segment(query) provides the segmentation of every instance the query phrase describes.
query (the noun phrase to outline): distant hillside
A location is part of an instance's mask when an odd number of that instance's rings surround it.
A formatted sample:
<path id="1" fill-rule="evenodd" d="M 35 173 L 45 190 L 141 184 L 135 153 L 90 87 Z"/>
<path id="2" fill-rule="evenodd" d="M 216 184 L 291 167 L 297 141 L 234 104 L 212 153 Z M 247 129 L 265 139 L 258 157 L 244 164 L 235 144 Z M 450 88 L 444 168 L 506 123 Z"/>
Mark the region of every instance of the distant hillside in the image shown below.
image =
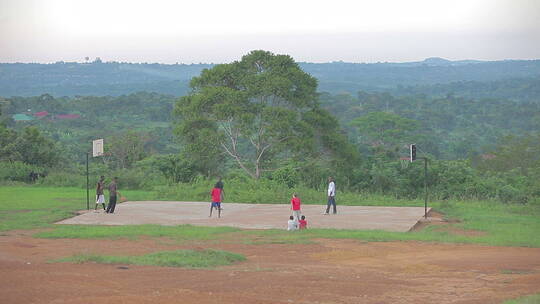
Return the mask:
<path id="1" fill-rule="evenodd" d="M 540 77 L 540 60 L 520 61 L 494 61 L 490 62 L 468 61 L 449 61 L 438 58 L 431 58 L 421 62 L 397 63 L 357 64 L 340 62 L 316 64 L 310 63 L 301 64 L 303 68 L 319 80 L 319 90 L 334 93 L 355 93 L 359 91 L 383 91 L 390 90 L 400 87 L 445 84 L 456 82 L 488 82 L 516 78 Z"/>
<path id="2" fill-rule="evenodd" d="M 536 102 L 540 103 L 540 77 L 533 77 L 529 78 L 515 78 L 485 82 L 475 81 L 462 81 L 443 84 L 407 86 L 408 87 L 399 86 L 398 88 L 386 91 L 397 96 L 413 96 L 424 95 L 432 97 L 444 97 L 452 95 L 472 99 L 480 99 L 493 98 L 524 102 Z"/>
<path id="3" fill-rule="evenodd" d="M 154 92 L 178 96 L 185 95 L 188 91 L 189 80 L 200 73 L 205 68 L 211 68 L 212 64 L 141 64 L 112 62 L 108 63 L 70 63 L 61 62 L 53 64 L 0 64 L 0 96 L 34 96 L 46 93 L 56 96 L 92 95 L 99 96 L 109 95 L 116 96 L 142 91 Z M 463 61 L 451 61 L 440 58 L 429 58 L 423 61 L 403 63 L 379 63 L 371 64 L 336 62 L 328 63 L 300 63 L 303 69 L 311 74 L 319 80 L 319 90 L 334 93 L 355 93 L 360 90 L 374 91 L 389 90 L 405 86 L 420 86 L 458 82 L 485 82 L 516 78 L 540 77 L 540 60 L 521 61 L 500 61 L 486 62 L 469 60 Z"/>

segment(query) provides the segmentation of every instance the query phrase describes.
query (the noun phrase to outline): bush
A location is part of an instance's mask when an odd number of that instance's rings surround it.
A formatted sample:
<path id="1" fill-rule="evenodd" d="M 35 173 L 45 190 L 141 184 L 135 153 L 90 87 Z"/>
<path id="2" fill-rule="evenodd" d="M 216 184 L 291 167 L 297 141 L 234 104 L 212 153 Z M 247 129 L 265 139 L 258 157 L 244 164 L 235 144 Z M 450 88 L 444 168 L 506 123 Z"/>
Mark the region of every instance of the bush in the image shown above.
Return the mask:
<path id="1" fill-rule="evenodd" d="M 153 190 L 157 186 L 168 185 L 168 180 L 162 175 L 158 173 L 153 172 L 149 172 L 138 169 L 124 169 L 111 172 L 106 180 L 110 180 L 114 177 L 118 177 L 118 183 L 119 189 L 130 189 Z"/>
<path id="2" fill-rule="evenodd" d="M 0 181 L 10 181 L 27 182 L 31 182 L 32 180 L 30 176 L 32 172 L 44 175 L 46 172 L 44 168 L 38 166 L 32 165 L 27 164 L 20 161 L 13 162 L 0 162 Z"/>
<path id="3" fill-rule="evenodd" d="M 38 180 L 39 184 L 44 186 L 65 187 L 73 187 L 86 188 L 86 176 L 75 173 L 62 171 L 55 171 L 48 174 L 45 178 Z M 90 187 L 91 189 L 93 184 L 91 178 L 90 180 Z"/>
<path id="4" fill-rule="evenodd" d="M 300 176 L 298 172 L 298 168 L 296 168 L 293 164 L 289 164 L 280 168 L 279 168 L 272 173 L 271 178 L 278 183 L 283 185 L 287 185 L 290 189 L 298 184 L 300 180 Z"/>
<path id="5" fill-rule="evenodd" d="M 188 160 L 182 158 L 178 155 L 168 154 L 166 155 L 154 155 L 138 162 L 137 162 L 135 166 L 147 172 L 161 173 L 165 178 L 174 183 L 183 182 L 191 182 L 197 175 L 195 165 Z"/>
<path id="6" fill-rule="evenodd" d="M 528 197 L 522 192 L 518 189 L 510 185 L 505 185 L 505 186 L 501 188 L 498 192 L 498 196 L 501 201 L 507 203 L 517 203 L 526 204 L 528 200 Z"/>

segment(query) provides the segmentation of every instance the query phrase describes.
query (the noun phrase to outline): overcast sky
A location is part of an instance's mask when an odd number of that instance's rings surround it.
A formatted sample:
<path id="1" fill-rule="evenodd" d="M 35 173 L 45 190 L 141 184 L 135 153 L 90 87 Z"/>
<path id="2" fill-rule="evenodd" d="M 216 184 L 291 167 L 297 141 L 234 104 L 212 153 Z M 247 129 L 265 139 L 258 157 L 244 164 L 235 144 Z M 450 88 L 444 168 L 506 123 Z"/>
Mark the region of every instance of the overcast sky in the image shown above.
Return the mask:
<path id="1" fill-rule="evenodd" d="M 255 0 L 194 0 L 184 1 L 150 0 L 146 1 L 132 0 L 0 0 L 0 62 L 33 62 L 84 61 L 84 57 L 100 57 L 105 61 L 151 62 L 169 63 L 228 62 L 239 59 L 242 55 L 254 49 L 262 49 L 281 54 L 289 54 L 298 61 L 319 62 L 339 61 L 356 62 L 397 62 L 422 60 L 428 57 L 441 57 L 453 60 L 462 59 L 496 60 L 507 59 L 540 59 L 540 0 L 377 0 L 373 1 Z"/>

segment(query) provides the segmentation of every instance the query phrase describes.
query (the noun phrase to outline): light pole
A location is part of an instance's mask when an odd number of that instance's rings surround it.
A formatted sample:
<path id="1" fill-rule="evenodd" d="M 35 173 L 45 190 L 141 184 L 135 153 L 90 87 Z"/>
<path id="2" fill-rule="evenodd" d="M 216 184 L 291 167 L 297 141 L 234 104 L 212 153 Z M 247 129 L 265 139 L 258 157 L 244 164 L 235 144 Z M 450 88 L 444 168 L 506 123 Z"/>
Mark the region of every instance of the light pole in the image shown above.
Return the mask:
<path id="1" fill-rule="evenodd" d="M 427 178 L 428 178 L 427 174 L 428 158 L 426 157 L 421 157 L 424 161 L 424 187 L 425 195 L 424 200 L 425 214 L 424 216 L 427 220 L 427 209 L 428 193 Z M 411 163 L 417 159 L 416 154 L 416 144 L 412 144 L 409 146 L 410 158 Z"/>

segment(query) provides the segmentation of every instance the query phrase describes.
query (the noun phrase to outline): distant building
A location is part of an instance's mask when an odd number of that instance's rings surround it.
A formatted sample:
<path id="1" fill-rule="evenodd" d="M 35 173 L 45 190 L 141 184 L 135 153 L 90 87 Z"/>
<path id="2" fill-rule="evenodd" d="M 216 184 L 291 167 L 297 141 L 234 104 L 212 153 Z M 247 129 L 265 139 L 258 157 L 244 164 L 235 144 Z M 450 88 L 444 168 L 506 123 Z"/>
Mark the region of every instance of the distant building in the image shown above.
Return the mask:
<path id="1" fill-rule="evenodd" d="M 26 121 L 30 121 L 34 119 L 33 117 L 25 114 L 14 114 L 13 116 L 12 114 L 12 118 L 15 122 Z"/>
<path id="2" fill-rule="evenodd" d="M 486 154 L 482 154 L 481 157 L 484 160 L 488 160 L 495 159 L 496 157 L 496 155 L 487 153 Z"/>
<path id="3" fill-rule="evenodd" d="M 38 118 L 42 118 L 50 114 L 46 111 L 42 111 L 40 112 L 34 113 L 33 115 Z"/>
<path id="4" fill-rule="evenodd" d="M 79 119 L 81 116 L 78 114 L 59 114 L 55 116 L 57 117 L 55 118 L 60 119 Z"/>

